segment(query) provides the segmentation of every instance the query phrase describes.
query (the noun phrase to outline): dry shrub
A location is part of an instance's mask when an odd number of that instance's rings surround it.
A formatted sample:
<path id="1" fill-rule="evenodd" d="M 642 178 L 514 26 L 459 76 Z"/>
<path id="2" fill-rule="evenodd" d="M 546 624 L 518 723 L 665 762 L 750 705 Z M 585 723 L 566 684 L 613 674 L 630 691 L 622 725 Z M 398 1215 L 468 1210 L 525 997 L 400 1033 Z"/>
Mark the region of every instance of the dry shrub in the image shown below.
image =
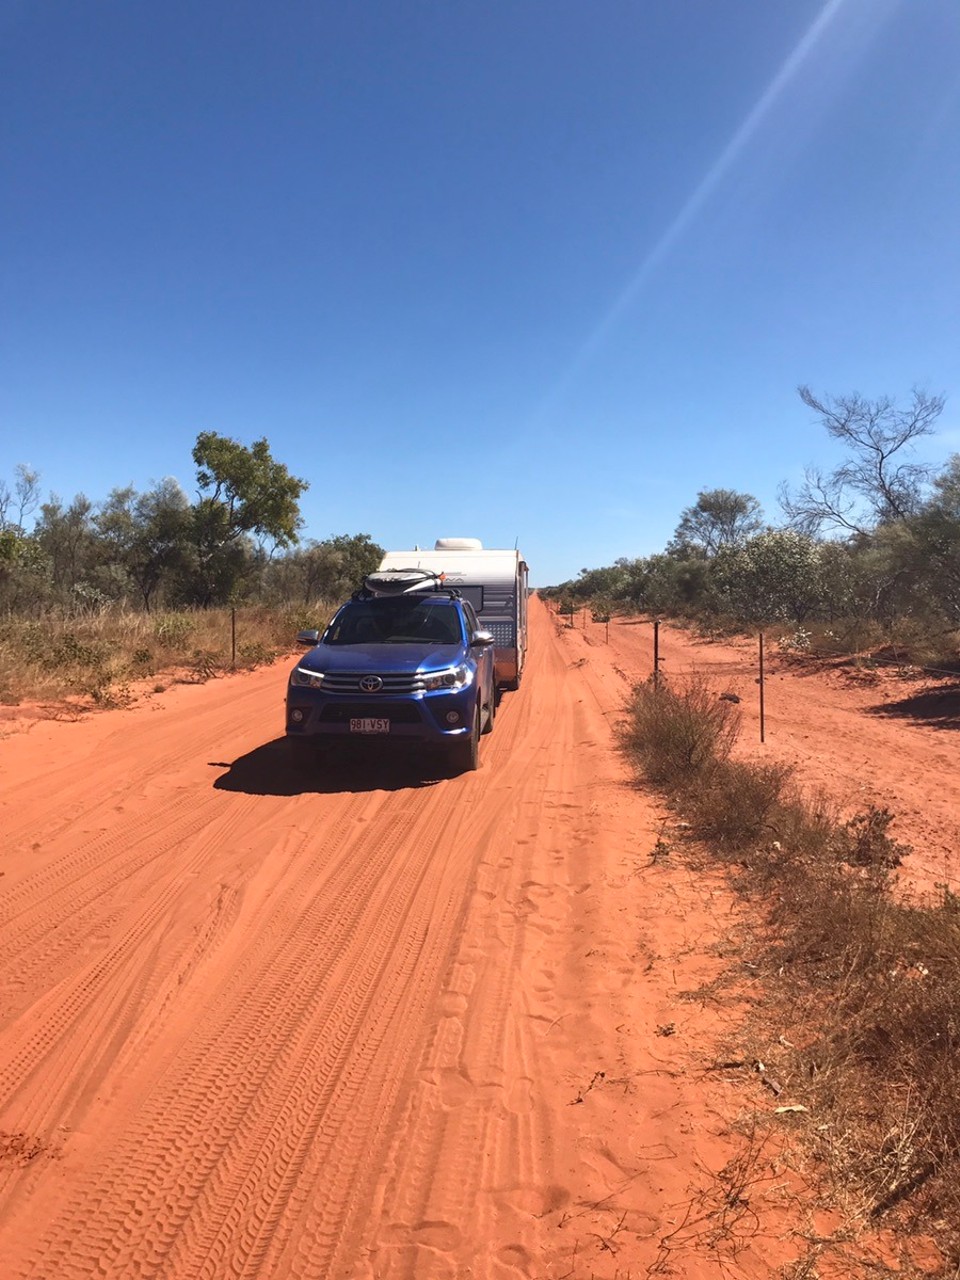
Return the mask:
<path id="1" fill-rule="evenodd" d="M 658 686 L 648 683 L 636 686 L 627 709 L 629 718 L 624 731 L 624 746 L 651 781 L 668 787 L 687 786 L 704 771 L 727 759 L 739 729 L 740 717 L 734 705 L 717 697 L 700 677 L 693 677 L 674 688 L 662 680 Z"/>
<path id="2" fill-rule="evenodd" d="M 898 1205 L 928 1230 L 937 1219 L 948 1223 L 955 1253 L 960 1256 L 960 959 L 960 919 L 949 904 L 925 907 L 893 901 L 878 882 L 838 867 L 806 880 L 804 893 L 791 892 L 775 912 L 782 939 L 773 956 L 786 993 L 799 1002 L 804 1050 L 795 1055 L 793 1091 L 806 1099 L 819 1120 L 815 1132 L 832 1162 L 860 1184 L 869 1210 L 876 1216 Z M 948 1245 L 946 1228 L 938 1231 Z"/>
<path id="3" fill-rule="evenodd" d="M 779 819 L 784 805 L 784 788 L 793 771 L 788 764 L 751 764 L 727 759 L 714 762 L 712 767 L 703 769 L 699 781 L 688 787 L 682 801 L 684 810 L 701 836 L 725 850 L 742 850 L 764 839 L 774 840 L 780 827 Z"/>
<path id="4" fill-rule="evenodd" d="M 870 805 L 864 812 L 853 816 L 837 834 L 840 857 L 852 866 L 858 866 L 883 872 L 900 865 L 904 856 L 911 851 L 910 846 L 896 841 L 887 833 L 894 816 L 888 809 Z"/>
<path id="5" fill-rule="evenodd" d="M 794 1005 L 796 1039 L 805 1046 L 783 1065 L 794 1096 L 804 1100 L 818 1120 L 810 1135 L 835 1170 L 859 1188 L 866 1208 L 875 1218 L 896 1208 L 909 1225 L 937 1233 L 942 1245 L 960 1257 L 960 918 L 947 902 L 930 908 L 891 897 L 887 867 L 874 865 L 853 869 L 841 858 L 848 834 L 840 827 L 838 839 L 818 858 L 796 859 L 778 885 L 771 916 L 777 941 L 771 946 L 768 973 L 775 990 Z"/>
<path id="6" fill-rule="evenodd" d="M 872 806 L 844 822 L 823 798 L 804 799 L 792 784 L 788 767 L 730 760 L 736 723 L 701 682 L 680 689 L 641 687 L 633 693 L 623 744 L 633 760 L 669 794 L 690 825 L 691 834 L 738 855 L 738 886 L 763 904 L 769 928 L 760 961 L 777 1008 L 771 1018 L 779 1030 L 788 1019 L 796 1047 L 780 1037 L 762 1053 L 813 1118 L 808 1138 L 850 1187 L 857 1186 L 865 1211 L 877 1217 L 895 1210 L 911 1227 L 930 1232 L 960 1263 L 960 899 L 947 889 L 934 905 L 906 901 L 892 892 L 892 872 L 909 848 L 891 837 L 892 813 Z M 768 1035 L 772 1010 L 763 1014 Z"/>

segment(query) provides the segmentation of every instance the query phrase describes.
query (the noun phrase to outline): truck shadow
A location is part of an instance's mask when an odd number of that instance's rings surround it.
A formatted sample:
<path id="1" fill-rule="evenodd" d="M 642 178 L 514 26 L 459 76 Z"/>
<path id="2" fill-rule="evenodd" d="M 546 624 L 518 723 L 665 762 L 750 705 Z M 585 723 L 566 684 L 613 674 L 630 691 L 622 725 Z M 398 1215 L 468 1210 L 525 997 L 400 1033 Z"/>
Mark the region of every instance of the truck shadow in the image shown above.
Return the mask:
<path id="1" fill-rule="evenodd" d="M 304 794 L 360 793 L 378 790 L 401 790 L 431 786 L 446 776 L 444 763 L 441 758 L 432 759 L 428 756 L 412 761 L 375 747 L 345 747 L 307 768 L 294 764 L 288 757 L 284 739 L 279 738 L 259 746 L 231 762 L 210 761 L 211 767 L 227 769 L 212 782 L 215 789 L 253 795 L 290 796 Z"/>

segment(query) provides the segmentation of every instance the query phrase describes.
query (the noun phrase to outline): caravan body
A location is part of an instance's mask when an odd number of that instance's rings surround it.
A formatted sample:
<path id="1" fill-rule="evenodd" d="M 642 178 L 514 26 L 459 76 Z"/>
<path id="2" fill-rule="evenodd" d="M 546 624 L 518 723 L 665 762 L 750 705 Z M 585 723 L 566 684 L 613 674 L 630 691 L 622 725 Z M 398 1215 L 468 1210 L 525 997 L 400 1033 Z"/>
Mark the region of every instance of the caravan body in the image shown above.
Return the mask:
<path id="1" fill-rule="evenodd" d="M 486 549 L 479 540 L 470 538 L 441 538 L 431 550 L 416 549 L 387 552 L 381 563 L 380 570 L 424 569 L 444 575 L 444 585 L 456 588 L 473 607 L 483 628 L 494 635 L 496 679 L 499 685 L 509 689 L 518 688 L 523 670 L 527 645 L 527 586 L 528 568 L 519 550 Z"/>

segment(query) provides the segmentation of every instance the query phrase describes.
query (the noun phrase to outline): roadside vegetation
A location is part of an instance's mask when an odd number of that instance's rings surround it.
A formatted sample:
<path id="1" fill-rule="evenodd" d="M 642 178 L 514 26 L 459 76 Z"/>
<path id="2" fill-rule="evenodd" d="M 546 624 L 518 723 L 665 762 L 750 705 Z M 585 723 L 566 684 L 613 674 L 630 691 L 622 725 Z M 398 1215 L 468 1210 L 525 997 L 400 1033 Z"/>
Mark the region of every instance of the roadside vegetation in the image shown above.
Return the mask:
<path id="1" fill-rule="evenodd" d="M 779 635 L 784 648 L 811 654 L 865 653 L 899 662 L 960 671 L 960 455 L 953 455 L 938 469 L 916 461 L 916 444 L 932 434 L 945 404 L 942 398 L 915 391 L 905 408 L 888 398 L 870 400 L 858 395 L 819 397 L 801 387 L 799 396 L 844 454 L 833 471 L 810 467 L 800 487 L 781 487 L 782 522 L 769 525 L 755 497 L 729 489 L 704 489 L 682 514 L 672 539 L 662 552 L 583 571 L 574 579 L 540 592 L 564 606 L 588 606 L 606 613 L 648 612 L 688 621 L 708 634 L 762 627 Z"/>
<path id="2" fill-rule="evenodd" d="M 737 1056 L 742 1067 L 759 1071 L 784 1111 L 771 1110 L 771 1123 L 790 1126 L 847 1194 L 854 1218 L 892 1222 L 931 1236 L 960 1267 L 960 899 L 944 885 L 933 902 L 907 901 L 896 889 L 895 870 L 908 849 L 895 839 L 892 814 L 874 807 L 843 820 L 824 799 L 803 795 L 786 765 L 740 761 L 731 756 L 739 725 L 738 709 L 695 678 L 683 683 L 642 684 L 633 691 L 622 743 L 639 774 L 662 790 L 676 814 L 679 837 L 703 842 L 730 861 L 739 890 L 755 904 L 763 923 L 760 933 L 743 940 L 744 973 L 760 979 L 764 991 L 759 1012 Z M 661 836 L 657 856 L 666 857 L 672 845 Z"/>
<path id="3" fill-rule="evenodd" d="M 299 500 L 308 486 L 273 457 L 266 439 L 247 446 L 212 432 L 203 432 L 193 451 L 197 493 L 192 501 L 176 481 L 167 477 L 144 492 L 119 487 L 98 503 L 80 493 L 67 503 L 54 493 L 42 500 L 41 475 L 22 463 L 9 480 L 0 478 L 0 704 L 72 698 L 103 706 L 124 704 L 149 678 L 204 679 L 231 667 L 257 665 L 291 649 L 298 628 L 324 625 L 333 606 L 350 594 L 363 574 L 377 567 L 383 552 L 367 534 L 339 535 L 301 545 Z"/>
<path id="4" fill-rule="evenodd" d="M 171 682 L 198 683 L 235 669 L 251 669 L 292 651 L 298 629 L 325 626 L 335 606 L 318 599 L 310 606 L 240 606 L 147 613 L 109 607 L 67 617 L 51 612 L 38 619 L 10 617 L 0 620 L 0 705 L 16 706 L 23 702 L 108 707 L 126 706 L 141 692 L 159 692 Z"/>

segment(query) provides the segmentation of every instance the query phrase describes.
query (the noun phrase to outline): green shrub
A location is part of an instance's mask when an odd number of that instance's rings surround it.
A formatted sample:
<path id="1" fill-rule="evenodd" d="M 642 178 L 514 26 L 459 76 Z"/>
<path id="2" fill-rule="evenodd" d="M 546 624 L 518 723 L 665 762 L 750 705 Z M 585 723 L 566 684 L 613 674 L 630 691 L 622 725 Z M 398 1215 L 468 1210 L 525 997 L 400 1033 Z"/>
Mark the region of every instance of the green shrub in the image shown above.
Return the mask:
<path id="1" fill-rule="evenodd" d="M 271 661 L 275 655 L 273 650 L 269 648 L 261 641 L 257 640 L 239 646 L 237 655 L 241 665 L 252 667 Z"/>
<path id="2" fill-rule="evenodd" d="M 95 668 L 102 666 L 109 656 L 108 646 L 102 643 L 85 643 L 73 631 L 67 631 L 54 639 L 50 647 L 50 656 L 55 663 L 66 666 Z"/>

